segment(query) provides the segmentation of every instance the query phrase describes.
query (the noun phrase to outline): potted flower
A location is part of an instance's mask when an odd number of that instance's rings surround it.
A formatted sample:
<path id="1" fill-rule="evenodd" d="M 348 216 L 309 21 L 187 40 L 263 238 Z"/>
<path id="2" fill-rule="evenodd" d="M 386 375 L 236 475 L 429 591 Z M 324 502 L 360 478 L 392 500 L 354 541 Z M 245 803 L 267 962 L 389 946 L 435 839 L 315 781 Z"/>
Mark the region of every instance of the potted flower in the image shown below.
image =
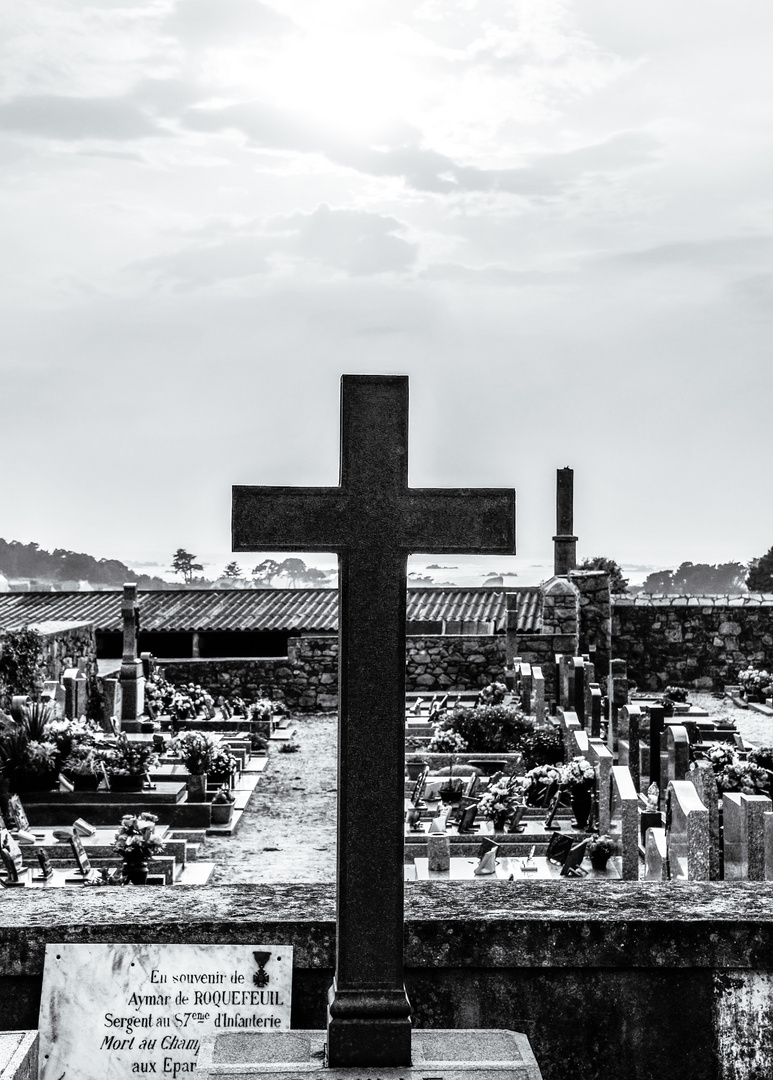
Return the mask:
<path id="1" fill-rule="evenodd" d="M 229 787 L 232 785 L 234 775 L 240 769 L 238 760 L 225 744 L 217 744 L 214 749 L 208 771 L 208 781 Z"/>
<path id="2" fill-rule="evenodd" d="M 115 746 L 100 752 L 112 791 L 124 791 L 141 790 L 147 777 L 148 770 L 158 764 L 158 756 L 152 744 L 147 742 L 130 741 L 125 733 L 120 733 L 116 739 Z"/>
<path id="3" fill-rule="evenodd" d="M 69 755 L 62 761 L 61 770 L 73 785 L 75 790 L 96 790 L 101 778 L 103 761 L 101 755 L 92 747 L 82 745 L 74 747 Z"/>
<path id="4" fill-rule="evenodd" d="M 504 830 L 508 819 L 512 814 L 515 807 L 524 804 L 525 791 L 528 783 L 523 777 L 507 776 L 501 778 L 488 786 L 478 800 L 478 812 L 484 817 L 492 821 L 495 832 L 500 832 Z"/>
<path id="5" fill-rule="evenodd" d="M 59 753 L 56 743 L 47 736 L 47 725 L 55 717 L 51 705 L 28 702 L 12 710 L 12 717 L 0 712 L 0 768 L 11 792 L 21 792 L 35 790 L 49 791 L 55 783 L 59 762 Z"/>
<path id="6" fill-rule="evenodd" d="M 213 739 L 208 735 L 199 731 L 187 731 L 176 738 L 172 744 L 172 748 L 182 759 L 184 765 L 190 775 L 187 784 L 189 801 L 204 801 L 206 796 L 207 773 L 211 770 L 216 745 Z"/>
<path id="7" fill-rule="evenodd" d="M 147 880 L 149 858 L 164 851 L 164 845 L 155 838 L 155 827 L 158 820 L 157 816 L 143 811 L 138 815 L 123 815 L 121 822 L 121 827 L 115 835 L 113 847 L 123 858 L 123 884 L 145 884 Z"/>
<path id="8" fill-rule="evenodd" d="M 594 834 L 588 843 L 586 851 L 591 863 L 592 867 L 597 870 L 604 870 L 610 857 L 616 853 L 617 848 L 615 840 L 609 834 Z"/>
<path id="9" fill-rule="evenodd" d="M 211 804 L 211 821 L 212 825 L 227 825 L 230 821 L 232 816 L 235 798 L 224 784 L 221 786 L 213 797 Z"/>
<path id="10" fill-rule="evenodd" d="M 593 792 L 596 777 L 594 768 L 586 758 L 579 755 L 560 768 L 559 786 L 570 794 L 572 808 L 578 828 L 584 831 L 591 811 Z"/>
<path id="11" fill-rule="evenodd" d="M 414 782 L 419 778 L 425 767 L 426 761 L 423 757 L 414 754 L 406 760 L 406 769 L 409 782 Z"/>
<path id="12" fill-rule="evenodd" d="M 752 702 L 762 702 L 769 691 L 773 677 L 765 669 L 759 670 L 750 665 L 739 674 L 739 683 L 747 701 Z"/>
<path id="13" fill-rule="evenodd" d="M 560 779 L 559 767 L 551 764 L 539 764 L 527 772 L 524 779 L 529 782 L 526 792 L 526 801 L 528 806 L 546 806 L 557 787 Z"/>

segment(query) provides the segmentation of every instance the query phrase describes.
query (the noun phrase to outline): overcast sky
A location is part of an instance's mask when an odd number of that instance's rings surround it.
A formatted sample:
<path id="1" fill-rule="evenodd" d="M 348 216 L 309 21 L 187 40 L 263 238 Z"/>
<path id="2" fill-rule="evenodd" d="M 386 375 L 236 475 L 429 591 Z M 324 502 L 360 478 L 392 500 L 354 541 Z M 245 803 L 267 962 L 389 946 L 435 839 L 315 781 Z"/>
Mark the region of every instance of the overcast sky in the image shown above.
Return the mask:
<path id="1" fill-rule="evenodd" d="M 773 271 L 773 10 L 768 0 L 623 3 L 618 0 L 275 0 L 37 1 L 3 6 L 0 16 L 0 141 L 2 449 L 0 536 L 129 560 L 167 559 L 179 545 L 199 554 L 230 551 L 230 484 L 336 484 L 340 373 L 407 373 L 411 380 L 411 485 L 506 486 L 518 489 L 518 553 L 526 562 L 552 555 L 556 467 L 575 468 L 575 523 L 579 553 L 650 565 L 747 560 L 773 545 L 771 378 Z"/>

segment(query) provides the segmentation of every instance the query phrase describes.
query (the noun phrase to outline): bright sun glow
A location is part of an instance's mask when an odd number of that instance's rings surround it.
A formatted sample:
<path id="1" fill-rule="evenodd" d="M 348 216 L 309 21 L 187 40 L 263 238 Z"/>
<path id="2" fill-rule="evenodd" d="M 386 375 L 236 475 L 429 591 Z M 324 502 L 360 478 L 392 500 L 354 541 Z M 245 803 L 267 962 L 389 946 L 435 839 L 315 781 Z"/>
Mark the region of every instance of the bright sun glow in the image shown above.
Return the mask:
<path id="1" fill-rule="evenodd" d="M 417 104 L 428 91 L 404 42 L 389 34 L 380 37 L 329 32 L 322 37 L 306 38 L 288 43 L 262 62 L 257 80 L 254 71 L 249 80 L 262 99 L 310 119 L 343 137 L 358 138 L 371 136 L 392 119 L 416 114 Z"/>

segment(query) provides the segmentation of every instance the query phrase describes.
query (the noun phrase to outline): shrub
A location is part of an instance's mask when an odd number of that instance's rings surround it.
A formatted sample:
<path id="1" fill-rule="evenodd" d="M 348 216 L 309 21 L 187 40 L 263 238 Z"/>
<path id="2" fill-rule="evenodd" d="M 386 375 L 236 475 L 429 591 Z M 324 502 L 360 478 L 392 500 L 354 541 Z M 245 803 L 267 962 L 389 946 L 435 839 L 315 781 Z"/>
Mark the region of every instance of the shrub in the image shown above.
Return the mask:
<path id="1" fill-rule="evenodd" d="M 550 729 L 541 729 L 523 736 L 520 747 L 524 757 L 524 764 L 527 769 L 544 764 L 550 765 L 560 763 L 563 759 L 564 754 L 562 737 L 558 731 Z"/>
<path id="2" fill-rule="evenodd" d="M 440 728 L 456 732 L 465 740 L 468 752 L 481 753 L 505 753 L 519 750 L 525 736 L 533 733 L 533 721 L 520 710 L 511 706 L 491 705 L 468 709 L 462 708 L 455 709 L 443 722 Z"/>

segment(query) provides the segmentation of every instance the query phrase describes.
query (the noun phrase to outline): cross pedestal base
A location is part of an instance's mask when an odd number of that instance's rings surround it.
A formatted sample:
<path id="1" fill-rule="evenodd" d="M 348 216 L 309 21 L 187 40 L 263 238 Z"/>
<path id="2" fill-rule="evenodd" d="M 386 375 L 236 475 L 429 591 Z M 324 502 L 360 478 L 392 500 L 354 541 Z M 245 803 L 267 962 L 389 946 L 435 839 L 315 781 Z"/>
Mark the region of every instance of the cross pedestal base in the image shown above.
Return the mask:
<path id="1" fill-rule="evenodd" d="M 282 1032 L 220 1034 L 203 1039 L 195 1076 L 199 1080 L 266 1080 L 286 1076 L 296 1080 L 358 1080 L 377 1075 L 380 1080 L 425 1080 L 430 1077 L 440 1080 L 541 1080 L 541 1074 L 526 1035 L 499 1029 L 458 1030 L 454 1029 L 414 1029 L 412 1033 L 412 1065 L 395 1067 L 363 1066 L 348 1068 L 326 1067 L 324 1057 L 326 1032 L 314 1030 L 301 1030 Z"/>
<path id="2" fill-rule="evenodd" d="M 142 716 L 144 711 L 144 690 L 145 682 L 141 660 L 129 660 L 123 659 L 119 679 L 122 695 L 121 720 L 135 720 Z"/>
<path id="3" fill-rule="evenodd" d="M 408 1065 L 411 1060 L 411 1035 L 410 1006 L 405 991 L 381 992 L 338 991 L 335 980 L 329 991 L 328 1004 L 327 1056 L 332 1068 L 345 1067 L 398 1067 Z"/>

